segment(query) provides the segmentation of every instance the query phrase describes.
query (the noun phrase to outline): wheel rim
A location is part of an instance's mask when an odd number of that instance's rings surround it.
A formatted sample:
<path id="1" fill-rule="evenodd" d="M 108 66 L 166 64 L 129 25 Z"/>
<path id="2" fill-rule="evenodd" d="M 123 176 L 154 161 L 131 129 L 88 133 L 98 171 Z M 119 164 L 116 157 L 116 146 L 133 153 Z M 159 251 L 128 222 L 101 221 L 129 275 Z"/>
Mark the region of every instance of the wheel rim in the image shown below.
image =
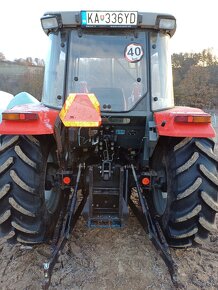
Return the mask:
<path id="1" fill-rule="evenodd" d="M 56 172 L 56 168 L 54 159 L 51 153 L 50 153 L 47 160 L 46 176 L 45 187 L 44 193 L 45 203 L 47 209 L 50 213 L 54 213 L 55 212 L 59 202 L 59 191 L 57 187 L 54 183 L 54 177 Z"/>
<path id="2" fill-rule="evenodd" d="M 162 216 L 164 213 L 167 207 L 168 200 L 167 185 L 167 181 L 165 169 L 158 172 L 158 174 L 159 178 L 156 180 L 156 184 L 154 185 L 153 196 L 153 201 L 157 215 Z"/>

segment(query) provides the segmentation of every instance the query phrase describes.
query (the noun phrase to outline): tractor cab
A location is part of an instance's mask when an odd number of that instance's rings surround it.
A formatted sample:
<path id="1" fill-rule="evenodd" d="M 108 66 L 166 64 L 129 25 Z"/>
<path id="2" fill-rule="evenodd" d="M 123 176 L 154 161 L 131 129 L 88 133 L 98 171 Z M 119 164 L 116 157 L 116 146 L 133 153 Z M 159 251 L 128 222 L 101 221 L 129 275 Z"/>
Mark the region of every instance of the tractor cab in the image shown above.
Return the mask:
<path id="1" fill-rule="evenodd" d="M 58 13 L 48 12 L 41 19 L 43 29 L 50 39 L 50 48 L 46 65 L 43 97 L 42 102 L 48 106 L 61 109 L 66 99 L 70 93 L 94 93 L 99 102 L 102 114 L 109 115 L 118 113 L 133 115 L 132 111 L 147 112 L 171 108 L 174 104 L 173 100 L 172 77 L 170 51 L 168 47 L 170 38 L 175 33 L 176 22 L 174 16 L 150 13 L 103 11 L 82 11 L 80 12 L 64 12 Z"/>

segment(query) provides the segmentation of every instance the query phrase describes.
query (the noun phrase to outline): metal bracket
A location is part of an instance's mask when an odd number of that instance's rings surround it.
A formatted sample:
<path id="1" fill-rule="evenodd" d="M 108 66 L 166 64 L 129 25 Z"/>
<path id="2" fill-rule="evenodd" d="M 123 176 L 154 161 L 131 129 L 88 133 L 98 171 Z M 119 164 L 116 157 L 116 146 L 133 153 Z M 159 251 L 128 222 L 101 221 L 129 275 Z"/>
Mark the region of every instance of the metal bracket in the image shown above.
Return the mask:
<path id="1" fill-rule="evenodd" d="M 43 263 L 44 277 L 44 282 L 42 286 L 42 289 L 46 290 L 49 288 L 53 269 L 58 259 L 59 254 L 64 247 L 66 243 L 69 238 L 70 234 L 75 226 L 80 216 L 86 202 L 87 198 L 87 194 L 83 196 L 82 200 L 76 210 L 77 197 L 78 187 L 81 175 L 82 166 L 83 165 L 79 164 L 79 167 L 75 186 L 71 197 L 68 202 L 67 209 L 61 228 L 60 234 L 59 238 L 57 242 L 54 246 L 49 260 L 48 262 Z"/>
<path id="2" fill-rule="evenodd" d="M 139 184 L 135 170 L 135 169 L 132 163 L 131 167 L 134 180 L 141 207 L 141 212 L 130 198 L 129 203 L 131 209 L 138 219 L 142 226 L 148 234 L 150 239 L 157 250 L 159 251 L 162 258 L 168 268 L 172 281 L 175 287 L 178 288 L 182 287 L 182 284 L 178 281 L 177 272 L 178 271 L 177 266 L 173 260 L 172 256 L 171 256 L 169 247 L 161 228 L 156 218 L 151 216 L 147 201 L 146 201 L 145 197 L 142 193 L 142 189 Z"/>
<path id="3" fill-rule="evenodd" d="M 111 161 L 103 161 L 102 163 L 101 174 L 104 180 L 109 180 L 111 178 L 112 172 L 112 168 Z"/>

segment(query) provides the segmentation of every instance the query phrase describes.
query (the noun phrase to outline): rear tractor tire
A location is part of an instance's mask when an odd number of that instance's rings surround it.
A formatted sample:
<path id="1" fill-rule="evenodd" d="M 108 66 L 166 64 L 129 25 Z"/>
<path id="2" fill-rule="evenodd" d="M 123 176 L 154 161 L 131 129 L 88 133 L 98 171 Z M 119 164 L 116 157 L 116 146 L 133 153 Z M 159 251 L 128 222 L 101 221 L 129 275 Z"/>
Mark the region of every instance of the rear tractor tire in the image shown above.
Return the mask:
<path id="1" fill-rule="evenodd" d="M 39 140 L 32 136 L 12 136 L 6 135 L 1 137 L 0 154 L 0 237 L 7 240 L 33 244 L 48 241 L 53 233 L 58 216 L 60 200 L 60 191 L 52 180 L 55 176 L 56 168 L 55 156 L 52 150 L 51 142 L 45 142 L 42 144 Z"/>
<path id="2" fill-rule="evenodd" d="M 158 217 L 165 235 L 170 246 L 175 247 L 187 247 L 196 243 L 201 244 L 207 241 L 210 233 L 216 230 L 216 222 L 215 218 L 218 211 L 218 174 L 217 170 L 218 164 L 218 159 L 214 152 L 214 142 L 210 139 L 187 138 L 183 139 L 173 138 L 163 139 L 157 147 L 153 156 L 152 165 L 153 169 L 157 172 L 157 178 L 153 185 L 152 206 L 154 213 Z"/>

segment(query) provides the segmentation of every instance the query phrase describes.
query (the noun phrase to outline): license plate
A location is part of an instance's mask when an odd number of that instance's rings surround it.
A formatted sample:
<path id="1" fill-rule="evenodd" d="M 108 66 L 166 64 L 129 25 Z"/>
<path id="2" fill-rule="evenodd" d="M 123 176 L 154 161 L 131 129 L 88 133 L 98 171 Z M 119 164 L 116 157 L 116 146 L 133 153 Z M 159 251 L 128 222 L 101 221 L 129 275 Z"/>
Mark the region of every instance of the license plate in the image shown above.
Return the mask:
<path id="1" fill-rule="evenodd" d="M 99 26 L 106 27 L 133 27 L 137 26 L 138 18 L 138 13 L 134 11 L 135 12 L 125 11 L 120 12 L 116 11 L 81 11 L 81 24 L 82 26 L 91 27 L 95 27 Z"/>

